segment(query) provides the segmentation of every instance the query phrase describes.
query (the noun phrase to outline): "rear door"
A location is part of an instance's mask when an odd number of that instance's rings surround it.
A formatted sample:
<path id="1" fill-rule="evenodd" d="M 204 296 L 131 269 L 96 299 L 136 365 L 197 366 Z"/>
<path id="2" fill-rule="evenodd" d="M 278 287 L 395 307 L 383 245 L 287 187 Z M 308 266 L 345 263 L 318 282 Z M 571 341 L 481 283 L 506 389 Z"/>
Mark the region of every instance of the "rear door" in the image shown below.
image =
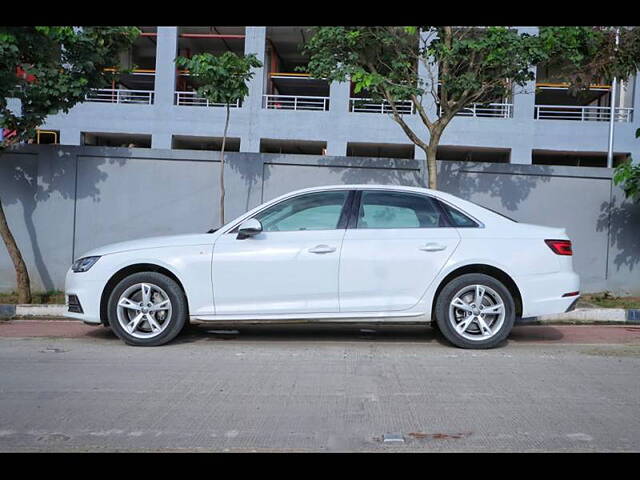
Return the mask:
<path id="1" fill-rule="evenodd" d="M 372 190 L 359 191 L 356 197 L 356 205 L 343 241 L 340 263 L 340 312 L 376 312 L 405 310 L 415 306 L 459 244 L 460 236 L 455 228 L 450 227 L 438 202 L 426 195 L 387 190 Z"/>

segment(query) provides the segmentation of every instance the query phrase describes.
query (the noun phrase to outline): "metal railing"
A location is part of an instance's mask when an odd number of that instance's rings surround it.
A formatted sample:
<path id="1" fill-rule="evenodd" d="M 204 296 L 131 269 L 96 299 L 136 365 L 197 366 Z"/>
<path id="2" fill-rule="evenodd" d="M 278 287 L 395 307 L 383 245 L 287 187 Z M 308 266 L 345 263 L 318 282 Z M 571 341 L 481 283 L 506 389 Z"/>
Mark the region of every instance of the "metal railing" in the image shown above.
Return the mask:
<path id="1" fill-rule="evenodd" d="M 511 118 L 513 113 L 513 104 L 507 103 L 499 103 L 481 104 L 475 103 L 470 106 L 463 109 L 455 115 L 460 116 L 481 118 L 485 117 L 494 118 Z M 442 108 L 439 109 L 440 115 L 442 114 Z"/>
<path id="2" fill-rule="evenodd" d="M 193 106 L 216 107 L 224 107 L 227 105 L 223 103 L 211 103 L 208 99 L 198 96 L 196 91 L 175 91 L 175 104 L 185 106 Z M 230 108 L 239 108 L 240 104 L 239 100 L 234 103 L 230 104 Z"/>
<path id="3" fill-rule="evenodd" d="M 567 120 L 582 121 L 610 121 L 611 107 L 589 106 L 542 105 L 535 105 L 534 116 L 535 119 Z M 633 108 L 629 108 L 615 107 L 614 121 L 621 122 L 631 122 L 633 119 Z"/>
<path id="4" fill-rule="evenodd" d="M 357 98 L 350 98 L 349 111 L 359 113 L 368 113 L 389 114 L 394 113 L 390 103 L 386 100 L 380 101 L 375 101 L 370 98 Z M 400 101 L 394 103 L 399 114 L 414 114 L 414 107 L 412 102 L 407 100 L 408 101 Z"/>
<path id="5" fill-rule="evenodd" d="M 98 89 L 89 93 L 86 97 L 86 101 L 93 102 L 127 104 L 153 104 L 154 96 L 154 91 L 140 90 L 114 89 Z"/>
<path id="6" fill-rule="evenodd" d="M 295 110 L 326 111 L 329 109 L 329 97 L 301 96 L 279 95 L 264 95 L 263 108 L 272 109 Z"/>

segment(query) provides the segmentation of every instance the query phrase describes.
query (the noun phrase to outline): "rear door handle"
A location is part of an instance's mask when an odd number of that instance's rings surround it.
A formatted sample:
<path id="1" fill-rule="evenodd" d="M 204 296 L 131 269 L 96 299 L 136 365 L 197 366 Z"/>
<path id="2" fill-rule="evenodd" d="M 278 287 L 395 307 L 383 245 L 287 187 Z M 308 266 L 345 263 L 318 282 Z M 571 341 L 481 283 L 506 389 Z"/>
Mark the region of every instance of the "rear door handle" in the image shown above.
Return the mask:
<path id="1" fill-rule="evenodd" d="M 336 248 L 323 244 L 321 244 L 309 249 L 308 251 L 312 253 L 320 254 L 329 253 L 336 251 Z"/>
<path id="2" fill-rule="evenodd" d="M 432 243 L 428 243 L 421 247 L 419 247 L 420 250 L 425 251 L 431 252 L 436 251 L 440 251 L 446 249 L 446 245 L 445 245 L 438 243 L 430 242 Z"/>

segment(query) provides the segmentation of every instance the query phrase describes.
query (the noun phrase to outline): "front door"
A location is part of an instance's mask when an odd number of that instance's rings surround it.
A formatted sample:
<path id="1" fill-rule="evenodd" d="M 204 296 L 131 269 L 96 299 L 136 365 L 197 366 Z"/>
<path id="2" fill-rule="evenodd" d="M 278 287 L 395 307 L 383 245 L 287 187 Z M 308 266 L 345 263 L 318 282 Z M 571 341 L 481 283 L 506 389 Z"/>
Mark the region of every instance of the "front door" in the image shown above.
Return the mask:
<path id="1" fill-rule="evenodd" d="M 261 222 L 263 231 L 257 235 L 239 240 L 236 233 L 227 233 L 218 238 L 214 246 L 212 268 L 214 298 L 216 315 L 304 314 L 338 312 L 338 275 L 339 261 L 346 222 L 341 220 L 349 194 L 349 190 L 333 190 L 299 195 L 282 201 L 260 212 L 253 217 Z"/>

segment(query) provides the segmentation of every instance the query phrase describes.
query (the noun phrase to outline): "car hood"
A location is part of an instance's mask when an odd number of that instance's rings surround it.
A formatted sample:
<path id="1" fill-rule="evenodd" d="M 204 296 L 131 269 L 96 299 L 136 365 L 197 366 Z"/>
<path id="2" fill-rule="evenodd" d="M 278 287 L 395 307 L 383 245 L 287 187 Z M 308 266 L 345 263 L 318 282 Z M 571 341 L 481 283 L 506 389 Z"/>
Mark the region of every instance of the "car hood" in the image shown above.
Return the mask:
<path id="1" fill-rule="evenodd" d="M 215 237 L 211 234 L 184 234 L 182 235 L 161 236 L 138 239 L 110 244 L 97 248 L 85 253 L 82 257 L 91 256 L 98 256 L 127 251 L 153 248 L 181 246 L 211 244 Z"/>

